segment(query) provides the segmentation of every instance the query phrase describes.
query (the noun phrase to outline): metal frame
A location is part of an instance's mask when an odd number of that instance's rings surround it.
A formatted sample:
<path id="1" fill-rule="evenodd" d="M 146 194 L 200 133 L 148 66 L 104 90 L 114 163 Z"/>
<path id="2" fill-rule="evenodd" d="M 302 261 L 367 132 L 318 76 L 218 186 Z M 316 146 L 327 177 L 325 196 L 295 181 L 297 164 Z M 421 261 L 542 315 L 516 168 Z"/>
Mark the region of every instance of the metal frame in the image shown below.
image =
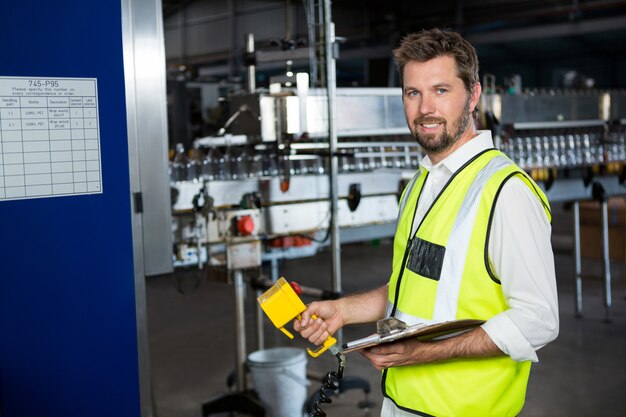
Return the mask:
<path id="1" fill-rule="evenodd" d="M 608 200 L 604 200 L 600 202 L 601 207 L 600 207 L 602 231 L 602 243 L 601 247 L 602 251 L 602 262 L 603 284 L 603 290 L 605 309 L 605 321 L 610 322 L 611 320 L 611 316 L 610 311 L 612 303 L 611 280 L 611 274 L 609 252 L 608 212 Z"/>
<path id="2" fill-rule="evenodd" d="M 323 7 L 324 46 L 326 66 L 328 125 L 328 133 L 330 160 L 330 170 L 329 175 L 330 185 L 331 219 L 330 228 L 332 263 L 332 289 L 336 292 L 340 293 L 342 288 L 341 273 L 341 244 L 339 223 L 338 190 L 338 160 L 337 153 L 338 135 L 336 119 L 336 96 L 337 92 L 336 83 L 336 63 L 333 51 L 335 40 L 335 29 L 331 17 L 331 5 L 330 0 L 324 0 Z M 342 332 L 340 329 L 336 336 L 340 346 L 342 343 Z"/>
<path id="3" fill-rule="evenodd" d="M 172 272 L 173 268 L 171 261 L 171 207 L 168 170 L 168 155 L 165 57 L 161 8 L 161 0 L 122 0 L 125 12 L 123 34 L 124 38 L 125 76 L 127 87 L 127 107 L 129 123 L 129 136 L 133 136 L 136 142 L 136 152 L 133 159 L 137 161 L 134 172 L 138 182 L 132 192 L 137 193 L 142 203 L 141 214 L 141 229 L 144 273 L 148 276 Z"/>
<path id="4" fill-rule="evenodd" d="M 513 128 L 519 130 L 545 129 L 562 128 L 560 129 L 569 128 L 589 127 L 600 126 L 604 126 L 606 122 L 602 120 L 573 120 L 569 121 L 559 121 L 549 122 L 545 121 L 539 122 L 523 122 L 513 123 Z"/>
<path id="5" fill-rule="evenodd" d="M 574 266 L 575 304 L 576 317 L 582 317 L 583 308 L 582 301 L 582 280 L 581 257 L 580 234 L 580 205 L 579 201 L 574 201 L 573 206 L 573 224 L 574 244 L 573 248 Z"/>
<path id="6" fill-rule="evenodd" d="M 172 268 L 171 259 L 171 235 L 170 231 L 171 215 L 167 169 L 167 123 L 165 92 L 165 59 L 163 33 L 162 6 L 160 0 L 122 0 L 122 28 L 127 120 L 130 181 L 131 192 L 134 196 L 131 216 L 132 222 L 137 336 L 141 417 L 148 417 L 154 415 L 149 356 L 145 280 L 147 274 L 170 272 Z M 144 213 L 143 206 L 149 210 Z M 162 164 L 154 163 L 161 160 Z"/>

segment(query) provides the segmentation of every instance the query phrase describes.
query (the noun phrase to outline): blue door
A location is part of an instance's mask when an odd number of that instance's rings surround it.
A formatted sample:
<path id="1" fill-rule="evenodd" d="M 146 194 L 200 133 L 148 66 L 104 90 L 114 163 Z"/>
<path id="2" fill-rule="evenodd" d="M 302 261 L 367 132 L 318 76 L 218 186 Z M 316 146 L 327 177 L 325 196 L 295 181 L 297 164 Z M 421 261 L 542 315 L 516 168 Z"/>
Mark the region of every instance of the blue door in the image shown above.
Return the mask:
<path id="1" fill-rule="evenodd" d="M 0 177 L 0 413 L 1 417 L 62 416 L 140 416 L 138 360 L 127 133 L 122 52 L 121 2 L 88 0 L 54 2 L 43 0 L 0 2 L 0 87 L 0 104 Z M 60 86 L 72 80 L 90 82 L 96 94 L 89 98 L 87 93 L 64 93 Z M 11 86 L 25 83 L 43 90 L 26 90 L 33 100 L 13 95 Z M 68 125 L 71 135 L 62 136 Z"/>

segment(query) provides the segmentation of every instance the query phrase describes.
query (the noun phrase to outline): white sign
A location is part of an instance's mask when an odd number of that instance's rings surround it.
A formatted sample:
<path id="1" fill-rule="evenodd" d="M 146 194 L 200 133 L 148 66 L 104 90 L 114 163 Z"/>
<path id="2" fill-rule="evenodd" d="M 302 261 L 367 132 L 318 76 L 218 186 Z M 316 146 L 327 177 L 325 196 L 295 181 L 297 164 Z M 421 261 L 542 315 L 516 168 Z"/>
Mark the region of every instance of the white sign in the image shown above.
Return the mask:
<path id="1" fill-rule="evenodd" d="M 97 80 L 93 78 L 82 78 L 0 77 L 0 201 L 33 198 L 102 193 L 102 185 L 97 87 Z"/>

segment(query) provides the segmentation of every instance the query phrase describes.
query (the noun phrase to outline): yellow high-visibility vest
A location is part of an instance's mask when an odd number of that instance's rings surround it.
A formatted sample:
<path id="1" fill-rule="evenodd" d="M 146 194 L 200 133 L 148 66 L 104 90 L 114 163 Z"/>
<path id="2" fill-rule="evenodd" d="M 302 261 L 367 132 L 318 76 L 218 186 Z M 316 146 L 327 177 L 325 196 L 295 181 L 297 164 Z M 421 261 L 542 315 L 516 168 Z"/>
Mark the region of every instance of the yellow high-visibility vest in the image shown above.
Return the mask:
<path id="1" fill-rule="evenodd" d="M 401 212 L 394 241 L 393 269 L 389 284 L 388 314 L 411 324 L 422 322 L 431 323 L 470 318 L 487 320 L 508 308 L 501 289 L 500 281 L 490 264 L 488 253 L 489 232 L 496 201 L 503 185 L 514 176 L 523 180 L 537 196 L 544 207 L 549 221 L 551 216 L 547 198 L 530 177 L 497 149 L 489 149 L 475 156 L 454 174 L 434 201 L 419 225 L 413 225 L 419 197 L 429 172 L 421 170 L 407 187 L 401 200 Z M 389 368 L 383 372 L 382 386 L 384 395 L 389 398 L 400 408 L 419 415 L 461 417 L 516 416 L 523 406 L 531 361 L 517 362 L 506 356 L 488 358 L 463 359 L 427 364 Z"/>

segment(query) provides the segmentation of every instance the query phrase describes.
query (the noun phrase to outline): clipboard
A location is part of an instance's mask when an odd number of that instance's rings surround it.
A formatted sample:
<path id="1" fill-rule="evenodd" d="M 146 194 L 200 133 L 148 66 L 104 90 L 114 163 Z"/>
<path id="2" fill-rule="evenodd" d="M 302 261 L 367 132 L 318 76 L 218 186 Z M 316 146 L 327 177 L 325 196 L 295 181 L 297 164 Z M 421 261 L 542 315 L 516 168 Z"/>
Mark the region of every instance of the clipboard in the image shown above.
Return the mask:
<path id="1" fill-rule="evenodd" d="M 410 326 L 403 322 L 393 317 L 377 321 L 377 332 L 369 336 L 349 342 L 343 344 L 342 349 L 343 354 L 410 337 L 415 337 L 422 341 L 426 341 L 437 340 L 455 336 L 473 329 L 483 324 L 486 320 L 470 319 L 464 319 L 432 324 L 428 324 L 422 323 Z"/>

